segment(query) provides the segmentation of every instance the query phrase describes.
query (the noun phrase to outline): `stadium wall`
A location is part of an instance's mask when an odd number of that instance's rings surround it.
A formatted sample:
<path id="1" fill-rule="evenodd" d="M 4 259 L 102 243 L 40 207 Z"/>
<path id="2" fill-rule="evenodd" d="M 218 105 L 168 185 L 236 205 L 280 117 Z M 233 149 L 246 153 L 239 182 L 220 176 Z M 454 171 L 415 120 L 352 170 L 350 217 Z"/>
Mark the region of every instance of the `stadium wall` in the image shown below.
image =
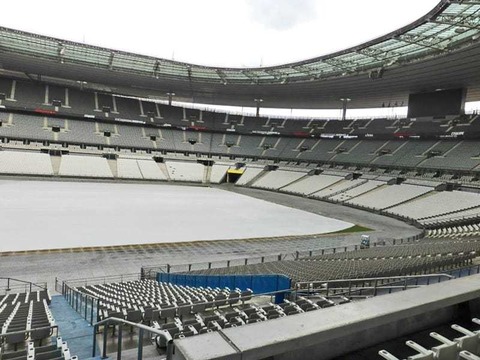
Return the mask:
<path id="1" fill-rule="evenodd" d="M 226 329 L 202 336 L 201 343 L 195 337 L 176 340 L 175 360 L 196 360 L 205 359 L 230 360 L 267 359 L 271 360 L 318 359 L 331 359 L 363 348 L 452 321 L 456 318 L 467 308 L 471 312 L 478 311 L 480 304 L 480 289 L 478 285 L 480 274 L 455 280 L 455 287 L 448 281 L 411 290 L 377 297 L 364 301 L 346 304 L 323 311 L 310 312 L 236 328 Z"/>

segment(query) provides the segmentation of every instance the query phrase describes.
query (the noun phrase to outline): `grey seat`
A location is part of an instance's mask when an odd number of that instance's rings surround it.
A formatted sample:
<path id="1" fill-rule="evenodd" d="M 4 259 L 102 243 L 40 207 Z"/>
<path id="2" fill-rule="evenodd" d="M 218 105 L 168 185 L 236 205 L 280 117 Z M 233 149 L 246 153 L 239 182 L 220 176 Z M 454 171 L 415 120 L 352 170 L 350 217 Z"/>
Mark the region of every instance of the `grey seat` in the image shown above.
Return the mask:
<path id="1" fill-rule="evenodd" d="M 228 303 L 230 306 L 239 302 L 240 301 L 239 298 L 241 294 L 239 291 L 233 291 L 229 293 L 228 299 Z"/>
<path id="2" fill-rule="evenodd" d="M 206 303 L 203 301 L 197 301 L 192 304 L 191 311 L 194 314 L 204 311 L 205 311 L 206 307 Z"/>
<path id="3" fill-rule="evenodd" d="M 14 346 L 14 349 L 16 352 L 18 344 L 24 342 L 27 338 L 28 334 L 25 332 L 21 332 L 19 333 L 5 336 L 5 339 L 6 343 L 15 345 Z"/>
<path id="4" fill-rule="evenodd" d="M 164 319 L 165 319 L 166 322 L 166 319 L 175 317 L 176 313 L 176 309 L 173 305 L 169 305 L 169 307 L 160 309 L 159 318 Z"/>
<path id="5" fill-rule="evenodd" d="M 127 312 L 126 320 L 129 321 L 137 323 L 141 322 L 143 319 L 142 313 L 141 310 L 131 310 Z"/>
<path id="6" fill-rule="evenodd" d="M 459 355 L 460 355 L 460 359 L 469 360 L 480 360 L 480 356 L 475 355 L 470 352 L 464 350 L 462 351 L 461 351 Z"/>
<path id="7" fill-rule="evenodd" d="M 38 339 L 40 347 L 42 344 L 42 340 L 46 339 L 47 338 L 52 335 L 52 329 L 48 328 L 45 328 L 41 329 L 37 329 L 31 330 L 30 335 L 31 340 L 35 342 L 36 340 L 37 342 Z"/>
<path id="8" fill-rule="evenodd" d="M 223 293 L 220 293 L 216 295 L 214 299 L 214 304 L 217 308 L 220 306 L 226 305 L 227 303 L 227 295 Z"/>

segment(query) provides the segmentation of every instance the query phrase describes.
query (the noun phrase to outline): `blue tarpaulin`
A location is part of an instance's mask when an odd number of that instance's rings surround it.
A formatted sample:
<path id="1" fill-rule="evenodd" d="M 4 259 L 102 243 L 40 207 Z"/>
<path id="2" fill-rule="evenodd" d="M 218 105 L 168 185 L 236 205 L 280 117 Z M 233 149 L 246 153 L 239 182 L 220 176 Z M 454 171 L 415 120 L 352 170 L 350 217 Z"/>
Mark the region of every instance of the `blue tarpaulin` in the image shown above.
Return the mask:
<path id="1" fill-rule="evenodd" d="M 267 275 L 204 275 L 161 273 L 157 273 L 157 281 L 162 282 L 168 282 L 179 285 L 197 287 L 223 288 L 227 287 L 233 290 L 237 288 L 241 290 L 251 289 L 254 294 L 259 294 L 268 293 L 286 290 L 285 292 L 275 295 L 275 302 L 279 303 L 283 301 L 285 293 L 289 291 L 291 287 L 291 279 L 284 275 L 271 274 Z"/>

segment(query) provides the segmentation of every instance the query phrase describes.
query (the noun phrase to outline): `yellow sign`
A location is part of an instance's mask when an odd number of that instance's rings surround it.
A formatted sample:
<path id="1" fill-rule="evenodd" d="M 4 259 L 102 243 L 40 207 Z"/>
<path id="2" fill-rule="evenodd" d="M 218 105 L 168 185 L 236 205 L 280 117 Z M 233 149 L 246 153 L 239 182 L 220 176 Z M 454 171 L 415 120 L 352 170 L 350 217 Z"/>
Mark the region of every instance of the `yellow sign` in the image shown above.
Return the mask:
<path id="1" fill-rule="evenodd" d="M 244 173 L 244 169 L 228 169 L 227 172 L 229 174 L 235 174 L 242 175 Z"/>

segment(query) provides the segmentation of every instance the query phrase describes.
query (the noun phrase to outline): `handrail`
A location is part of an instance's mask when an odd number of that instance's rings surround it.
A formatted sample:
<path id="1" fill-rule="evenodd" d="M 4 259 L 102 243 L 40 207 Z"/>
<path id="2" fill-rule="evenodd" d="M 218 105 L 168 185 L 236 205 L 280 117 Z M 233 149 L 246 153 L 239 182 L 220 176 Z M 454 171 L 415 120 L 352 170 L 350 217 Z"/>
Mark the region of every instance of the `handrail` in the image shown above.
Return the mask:
<path id="1" fill-rule="evenodd" d="M 46 326 L 35 328 L 20 330 L 14 331 L 12 332 L 0 333 L 0 338 L 1 338 L 12 335 L 23 334 L 30 333 L 33 331 L 43 330 L 48 329 L 56 329 L 57 335 L 58 337 L 58 325 L 49 325 L 51 326 Z"/>
<path id="2" fill-rule="evenodd" d="M 119 322 L 128 325 L 143 329 L 159 335 L 162 335 L 161 330 L 150 327 L 143 324 L 136 323 L 129 321 L 128 320 L 115 317 L 109 317 L 107 318 L 102 320 L 92 325 L 95 326 L 100 326 L 105 324 L 109 322 Z"/>
<path id="3" fill-rule="evenodd" d="M 62 282 L 62 287 L 61 292 L 63 296 L 69 304 L 73 309 L 84 317 L 88 322 L 88 316 L 90 319 L 89 322 L 92 326 L 94 319 L 95 306 L 97 311 L 97 318 L 98 316 L 99 304 L 100 298 L 94 296 L 80 291 L 77 289 L 68 285 L 64 282 Z M 90 312 L 89 317 L 88 314 L 88 307 L 90 301 Z"/>
<path id="4" fill-rule="evenodd" d="M 308 285 L 313 284 L 326 284 L 330 283 L 353 282 L 362 282 L 384 280 L 408 279 L 422 278 L 435 277 L 446 277 L 450 279 L 454 279 L 454 276 L 447 274 L 441 273 L 436 274 L 412 275 L 398 276 L 382 277 L 364 278 L 342 279 L 334 279 L 322 281 L 321 280 L 317 281 L 310 281 L 296 282 L 295 286 L 298 287 L 301 285 L 308 284 Z"/>
<path id="5" fill-rule="evenodd" d="M 139 273 L 130 273 L 128 274 L 111 275 L 107 276 L 91 277 L 63 280 L 62 282 L 66 284 L 77 283 L 77 282 L 82 283 L 86 286 L 87 286 L 88 282 L 96 282 L 92 285 L 100 284 L 102 282 L 97 282 L 103 280 L 103 284 L 104 283 L 108 280 L 113 279 L 120 279 L 120 282 L 122 282 L 124 278 L 131 278 L 136 277 L 137 279 L 141 278 Z M 131 280 L 126 280 L 129 281 Z"/>
<path id="6" fill-rule="evenodd" d="M 79 290 L 78 289 L 77 287 L 72 287 L 66 284 L 65 285 L 66 287 L 71 290 L 82 294 L 84 296 L 94 300 L 100 300 L 100 298 L 96 296 L 89 294 Z"/>
<path id="7" fill-rule="evenodd" d="M 29 290 L 31 293 L 32 289 L 32 285 L 33 286 L 40 288 L 42 290 L 47 290 L 47 284 L 46 282 L 41 284 L 39 284 L 27 281 L 14 278 L 10 277 L 0 277 L 0 280 L 7 280 L 7 286 L 6 290 L 8 291 L 11 289 L 10 284 L 11 281 L 14 281 L 22 284 L 29 285 Z"/>
<path id="8" fill-rule="evenodd" d="M 305 259 L 312 256 L 357 251 L 361 244 L 350 244 L 336 247 L 327 247 L 311 250 L 297 251 L 293 253 L 288 253 L 270 254 L 262 256 L 254 256 L 242 258 L 236 258 L 221 260 L 217 260 L 183 264 L 175 264 L 147 265 L 142 265 L 141 270 L 142 275 L 151 277 L 153 272 L 155 275 L 159 272 L 165 273 L 188 272 L 195 268 L 199 270 L 209 269 L 216 265 L 223 265 L 219 267 L 227 267 L 241 265 L 247 265 L 251 263 L 255 264 L 259 263 L 280 261 L 284 260 L 288 257 L 291 257 L 291 260 Z M 373 247 L 380 246 L 383 241 L 389 241 L 393 246 L 407 244 L 424 237 L 426 230 L 422 230 L 419 234 L 404 238 L 382 239 L 372 244 Z M 174 271 L 179 267 L 183 267 L 185 269 Z M 237 262 L 243 262 L 243 264 L 237 264 Z"/>
<path id="9" fill-rule="evenodd" d="M 439 283 L 441 278 L 444 278 L 450 280 L 455 278 L 454 276 L 443 273 L 437 274 L 412 275 L 385 277 L 349 279 L 342 279 L 325 281 L 301 282 L 296 284 L 296 292 L 308 291 L 309 293 L 318 291 L 325 292 L 328 297 L 331 289 L 335 295 L 341 295 L 349 297 L 353 293 L 358 292 L 360 293 L 365 290 L 373 290 L 373 296 L 377 296 L 377 289 L 389 289 L 402 288 L 405 290 L 413 286 L 407 285 L 411 280 L 426 279 L 429 286 L 431 278 L 437 278 Z M 400 287 L 394 287 L 393 285 L 400 282 L 404 283 L 404 285 Z M 365 286 L 365 283 L 370 283 L 373 282 L 373 286 Z M 348 284 L 348 287 L 340 286 L 342 284 Z M 331 286 L 330 284 L 338 285 L 336 286 Z M 418 282 L 414 285 L 417 286 Z"/>
<path id="10" fill-rule="evenodd" d="M 96 357 L 96 336 L 99 327 L 103 325 L 103 341 L 102 358 L 107 358 L 107 328 L 110 323 L 115 323 L 115 325 L 128 325 L 139 329 L 138 342 L 138 352 L 137 359 L 141 360 L 143 356 L 143 336 L 145 331 L 155 334 L 164 339 L 167 346 L 166 360 L 171 360 L 173 355 L 173 339 L 169 332 L 165 330 L 158 329 L 141 324 L 128 321 L 127 320 L 114 317 L 110 317 L 94 324 L 92 355 L 92 357 Z M 121 360 L 122 346 L 122 326 L 119 326 L 119 329 L 117 338 L 118 342 L 117 355 L 117 360 Z"/>

